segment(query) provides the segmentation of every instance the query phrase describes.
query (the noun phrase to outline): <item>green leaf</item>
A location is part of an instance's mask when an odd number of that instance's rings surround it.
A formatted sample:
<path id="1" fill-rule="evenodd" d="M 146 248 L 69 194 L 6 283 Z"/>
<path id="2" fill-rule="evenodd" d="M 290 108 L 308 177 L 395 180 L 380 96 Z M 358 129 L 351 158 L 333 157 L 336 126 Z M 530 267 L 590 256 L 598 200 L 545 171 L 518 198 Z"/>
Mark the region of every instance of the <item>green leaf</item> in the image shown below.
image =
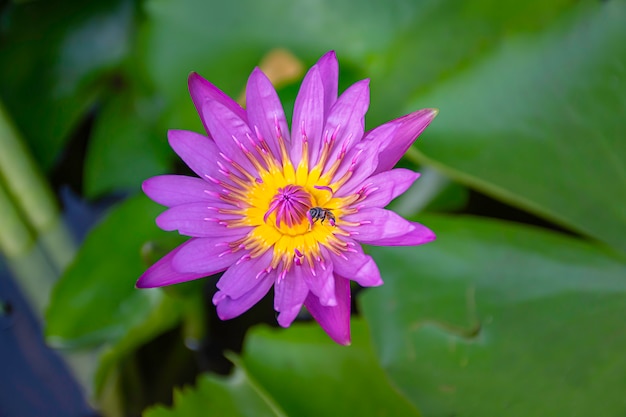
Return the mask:
<path id="1" fill-rule="evenodd" d="M 403 216 L 408 217 L 423 210 L 436 212 L 447 211 L 457 211 L 462 210 L 466 207 L 469 196 L 469 192 L 467 188 L 456 183 L 452 183 L 448 178 L 436 171 L 426 167 L 422 167 L 421 169 L 417 169 L 421 174 L 418 181 L 412 185 L 409 189 L 390 204 L 388 208 Z M 417 170 L 412 165 L 408 169 Z"/>
<path id="2" fill-rule="evenodd" d="M 174 405 L 171 409 L 161 406 L 152 408 L 143 413 L 143 417 L 198 417 L 211 416 L 254 417 L 282 417 L 286 415 L 269 399 L 240 367 L 236 367 L 233 375 L 227 378 L 222 378 L 212 375 L 205 374 L 200 377 L 195 388 L 188 388 L 174 392 Z"/>
<path id="3" fill-rule="evenodd" d="M 447 217 L 425 217 L 422 221 L 438 233 L 437 241 L 421 247 L 372 248 L 371 252 L 380 267 L 385 283 L 382 287 L 366 291 L 360 299 L 363 313 L 370 326 L 382 365 L 394 383 L 429 417 L 442 415 L 493 417 L 620 415 L 624 410 L 623 392 L 626 358 L 623 353 L 626 342 L 623 320 L 626 309 L 626 263 L 581 240 L 533 228 L 496 221 Z"/>
<path id="4" fill-rule="evenodd" d="M 163 301 L 164 295 L 160 289 L 140 290 L 135 288 L 135 281 L 147 267 L 141 257 L 142 245 L 151 240 L 168 239 L 168 234 L 158 229 L 154 223 L 155 218 L 163 209 L 141 194 L 128 200 L 112 210 L 106 218 L 90 232 L 75 259 L 54 288 L 46 318 L 47 325 L 46 332 L 49 341 L 57 345 L 75 346 L 113 342 L 122 338 L 132 329 L 144 322 Z M 162 326 L 170 326 L 165 321 Z"/>
<path id="5" fill-rule="evenodd" d="M 341 67 L 340 89 L 361 78 L 372 77 L 372 103 L 367 122 L 376 124 L 401 115 L 411 94 L 460 69 L 489 49 L 495 47 L 503 35 L 543 28 L 572 6 L 569 0 L 536 0 L 505 4 L 491 0 L 474 1 L 460 4 L 456 1 L 418 2 L 411 0 L 376 1 L 324 0 L 311 3 L 300 1 L 293 2 L 240 0 L 228 2 L 150 0 L 146 2 L 146 23 L 141 29 L 142 50 L 148 71 L 158 89 L 169 99 L 172 106 L 171 120 L 179 122 L 178 128 L 201 130 L 201 126 L 187 94 L 185 80 L 190 71 L 196 71 L 235 98 L 243 91 L 249 73 L 265 53 L 274 48 L 287 48 L 309 65 L 327 51 L 333 49 L 337 51 Z"/>
<path id="6" fill-rule="evenodd" d="M 394 34 L 389 44 L 379 51 L 368 51 L 367 69 L 362 74 L 372 78 L 372 103 L 369 115 L 377 124 L 422 107 L 435 107 L 434 103 L 420 102 L 418 106 L 406 105 L 416 93 L 427 91 L 456 74 L 462 72 L 485 55 L 498 48 L 503 39 L 516 33 L 529 33 L 543 30 L 573 7 L 573 3 L 567 0 L 531 0 L 522 2 L 483 0 L 460 2 L 453 0 L 442 0 L 434 2 L 418 2 L 407 0 L 397 10 L 400 14 L 392 19 L 392 27 L 387 29 Z"/>
<path id="7" fill-rule="evenodd" d="M 95 123 L 90 140 L 85 163 L 85 180 L 84 185 L 87 196 L 94 197 L 113 191 L 136 189 L 143 180 L 149 177 L 166 171 L 173 153 L 169 148 L 165 131 L 155 132 L 154 126 L 161 110 L 154 98 L 140 97 L 129 87 L 108 99 Z"/>
<path id="8" fill-rule="evenodd" d="M 46 171 L 51 168 L 73 129 L 99 96 L 108 86 L 109 81 L 106 75 L 120 63 L 128 52 L 134 13 L 134 8 L 131 2 L 124 0 L 111 1 L 31 2 L 6 6 L 2 17 L 3 40 L 0 52 L 0 94 L 17 125 L 30 145 L 35 157 Z"/>
<path id="9" fill-rule="evenodd" d="M 243 358 L 233 358 L 236 366 L 233 376 L 225 379 L 206 374 L 200 378 L 196 389 L 175 393 L 175 406 L 170 410 L 163 407 L 156 407 L 144 413 L 144 417 L 187 417 L 211 415 L 254 416 L 262 415 L 303 417 L 329 415 L 388 416 L 420 416 L 417 411 L 390 383 L 377 363 L 371 346 L 367 329 L 362 321 L 353 320 L 353 344 L 349 347 L 340 346 L 331 341 L 316 323 L 296 324 L 285 330 L 256 327 L 247 335 Z"/>
<path id="10" fill-rule="evenodd" d="M 183 308 L 183 301 L 174 298 L 169 296 L 164 296 L 159 304 L 157 305 L 148 312 L 141 315 L 143 321 L 135 324 L 123 336 L 106 348 L 99 357 L 98 366 L 94 380 L 94 391 L 97 398 L 102 394 L 107 378 L 125 358 L 142 345 L 148 342 L 161 334 L 177 325 L 180 321 Z"/>
<path id="11" fill-rule="evenodd" d="M 626 128 L 624 122 L 626 92 L 626 3 L 619 1 L 580 3 L 575 11 L 541 33 L 507 37 L 499 48 L 442 84 L 435 85 L 430 93 L 422 95 L 410 107 L 431 106 L 440 108 L 440 114 L 419 143 L 423 163 L 429 163 L 468 185 L 606 243 L 626 253 L 626 211 L 623 203 L 626 199 Z"/>
<path id="12" fill-rule="evenodd" d="M 248 336 L 244 348 L 243 362 L 249 373 L 264 389 L 289 415 L 302 417 L 309 416 L 419 416 L 418 412 L 390 383 L 377 363 L 366 326 L 360 320 L 353 320 L 352 325 L 353 344 L 349 347 L 340 346 L 331 341 L 316 323 L 304 325 L 294 325 L 288 329 L 255 328 Z"/>

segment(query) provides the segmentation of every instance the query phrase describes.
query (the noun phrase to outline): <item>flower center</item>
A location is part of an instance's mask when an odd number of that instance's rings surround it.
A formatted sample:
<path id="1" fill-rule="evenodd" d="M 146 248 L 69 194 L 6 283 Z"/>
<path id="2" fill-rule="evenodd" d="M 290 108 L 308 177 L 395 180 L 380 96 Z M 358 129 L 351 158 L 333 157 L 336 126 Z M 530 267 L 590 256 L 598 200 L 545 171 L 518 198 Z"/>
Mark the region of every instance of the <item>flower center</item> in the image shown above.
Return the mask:
<path id="1" fill-rule="evenodd" d="M 263 219 L 266 223 L 272 213 L 275 213 L 275 223 L 277 228 L 280 228 L 282 222 L 288 227 L 292 228 L 296 225 L 301 224 L 306 218 L 306 214 L 311 206 L 311 198 L 308 192 L 305 191 L 303 187 L 296 185 L 288 185 L 282 188 L 278 188 L 276 195 L 272 199 Z"/>
<path id="2" fill-rule="evenodd" d="M 347 250 L 348 245 L 338 236 L 350 236 L 349 232 L 341 229 L 341 218 L 352 209 L 345 208 L 353 201 L 345 197 L 334 197 L 330 182 L 337 167 L 322 175 L 323 162 L 309 170 L 307 153 L 303 151 L 302 162 L 294 168 L 281 141 L 281 160 L 259 144 L 257 148 L 258 160 L 250 151 L 244 153 L 258 170 L 258 176 L 253 176 L 247 173 L 240 167 L 235 167 L 246 179 L 232 175 L 228 177 L 241 188 L 220 184 L 232 193 L 228 196 L 239 208 L 222 212 L 242 216 L 239 220 L 229 223 L 230 227 L 253 227 L 245 237 L 230 243 L 231 248 L 245 248 L 249 253 L 248 257 L 255 258 L 271 250 L 273 256 L 267 271 L 280 268 L 282 276 L 295 264 L 306 264 L 310 266 L 322 261 L 322 247 L 337 253 Z M 330 141 L 324 152 L 324 162 L 329 154 Z M 339 166 L 340 158 L 335 164 Z M 341 182 L 333 185 L 339 187 Z"/>

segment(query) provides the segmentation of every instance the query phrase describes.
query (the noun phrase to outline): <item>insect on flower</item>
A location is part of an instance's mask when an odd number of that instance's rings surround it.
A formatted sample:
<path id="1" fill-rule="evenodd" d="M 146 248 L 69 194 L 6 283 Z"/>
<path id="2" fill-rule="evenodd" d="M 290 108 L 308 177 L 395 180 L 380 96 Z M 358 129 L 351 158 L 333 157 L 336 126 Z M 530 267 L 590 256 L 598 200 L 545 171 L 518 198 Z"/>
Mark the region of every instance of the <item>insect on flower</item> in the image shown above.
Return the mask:
<path id="1" fill-rule="evenodd" d="M 177 129 L 168 132 L 170 146 L 199 177 L 165 175 L 147 179 L 142 187 L 147 196 L 168 208 L 155 219 L 158 227 L 191 237 L 145 271 L 136 284 L 138 288 L 159 287 L 205 277 L 222 272 L 213 301 L 220 318 L 226 320 L 244 313 L 274 288 L 274 306 L 280 326 L 289 327 L 304 306 L 334 341 L 341 344 L 350 344 L 350 280 L 366 287 L 383 285 L 382 278 L 374 260 L 362 251 L 361 244 L 392 246 L 424 244 L 435 239 L 434 233 L 423 225 L 409 221 L 384 208 L 390 201 L 408 189 L 420 175 L 407 169 L 393 167 L 436 115 L 436 110 L 424 109 L 393 120 L 369 131 L 364 131 L 364 118 L 369 105 L 369 80 L 359 81 L 338 96 L 338 64 L 333 51 L 321 57 L 305 76 L 295 102 L 291 130 L 277 94 L 268 78 L 257 68 L 250 75 L 246 89 L 247 109 L 243 108 L 219 89 L 194 72 L 189 79 L 190 94 L 206 130 L 206 135 Z"/>
<path id="2" fill-rule="evenodd" d="M 331 226 L 335 226 L 336 219 L 331 210 L 319 207 L 312 207 L 307 213 L 307 217 L 309 221 L 311 228 L 317 220 L 321 220 L 320 224 L 324 224 L 324 220 L 328 219 L 328 221 Z"/>

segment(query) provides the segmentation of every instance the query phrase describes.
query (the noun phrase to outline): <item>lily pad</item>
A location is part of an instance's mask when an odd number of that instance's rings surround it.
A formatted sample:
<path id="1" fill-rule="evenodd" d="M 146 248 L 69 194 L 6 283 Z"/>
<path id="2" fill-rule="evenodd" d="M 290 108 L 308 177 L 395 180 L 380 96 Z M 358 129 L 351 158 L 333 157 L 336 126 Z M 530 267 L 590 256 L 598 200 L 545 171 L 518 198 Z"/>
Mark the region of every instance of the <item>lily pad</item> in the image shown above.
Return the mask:
<path id="1" fill-rule="evenodd" d="M 438 240 L 425 246 L 402 248 L 372 248 L 371 252 L 380 267 L 385 283 L 382 287 L 366 291 L 360 299 L 363 313 L 370 326 L 382 366 L 394 383 L 428 416 L 557 416 L 622 415 L 626 409 L 623 394 L 626 371 L 624 316 L 626 312 L 626 261 L 611 256 L 607 251 L 575 238 L 501 221 L 433 216 L 420 219 L 438 233 Z"/>
<path id="2" fill-rule="evenodd" d="M 244 347 L 243 363 L 250 374 L 281 407 L 289 415 L 302 417 L 309 416 L 351 415 L 360 416 L 420 416 L 419 412 L 390 382 L 378 364 L 372 348 L 367 327 L 363 321 L 352 319 L 352 345 L 348 347 L 338 345 L 331 341 L 316 323 L 304 325 L 295 325 L 286 330 L 281 329 L 255 328 L 249 335 Z"/>
<path id="3" fill-rule="evenodd" d="M 107 217 L 90 232 L 75 259 L 54 288 L 46 315 L 46 333 L 48 341 L 58 346 L 76 347 L 117 341 L 142 324 L 150 315 L 155 314 L 165 296 L 160 289 L 148 290 L 135 289 L 135 281 L 148 266 L 142 260 L 141 253 L 142 247 L 146 242 L 168 239 L 168 234 L 158 229 L 153 220 L 163 209 L 145 196 L 141 195 L 127 200 L 111 211 Z M 167 320 L 160 323 L 167 329 L 173 325 Z M 147 327 L 154 334 L 153 325 Z"/>
<path id="4" fill-rule="evenodd" d="M 536 0 L 520 3 L 506 3 L 483 0 L 460 4 L 456 1 L 418 2 L 411 0 L 376 1 L 324 0 L 312 3 L 299 1 L 285 3 L 273 1 L 260 3 L 252 0 L 216 3 L 199 0 L 185 0 L 178 2 L 163 0 L 146 1 L 147 22 L 141 27 L 142 52 L 151 77 L 158 89 L 166 95 L 172 104 L 171 120 L 178 120 L 180 128 L 200 130 L 201 125 L 186 95 L 185 84 L 188 73 L 195 70 L 235 98 L 243 91 L 248 74 L 266 53 L 275 48 L 286 48 L 309 66 L 330 48 L 336 50 L 340 61 L 340 91 L 360 78 L 372 77 L 372 104 L 368 119 L 372 126 L 401 115 L 412 93 L 421 91 L 462 68 L 496 46 L 508 34 L 543 29 L 573 6 L 569 0 Z"/>
<path id="5" fill-rule="evenodd" d="M 238 367 L 229 378 L 221 378 L 214 375 L 205 374 L 200 377 L 195 388 L 187 388 L 174 392 L 174 406 L 170 408 L 158 406 L 152 408 L 143 413 L 143 417 L 203 417 L 207 415 L 241 417 L 282 417 L 286 416 L 263 392 L 242 368 Z"/>
<path id="6" fill-rule="evenodd" d="M 440 115 L 420 140 L 421 161 L 440 169 L 457 180 L 514 205 L 535 213 L 570 229 L 604 242 L 626 253 L 626 211 L 623 203 L 626 199 L 626 127 L 624 121 L 626 105 L 626 17 L 626 3 L 618 1 L 579 3 L 577 8 L 547 30 L 538 33 L 510 36 L 495 50 L 445 82 L 433 86 L 432 91 L 417 98 L 410 108 L 428 105 L 440 108 Z"/>

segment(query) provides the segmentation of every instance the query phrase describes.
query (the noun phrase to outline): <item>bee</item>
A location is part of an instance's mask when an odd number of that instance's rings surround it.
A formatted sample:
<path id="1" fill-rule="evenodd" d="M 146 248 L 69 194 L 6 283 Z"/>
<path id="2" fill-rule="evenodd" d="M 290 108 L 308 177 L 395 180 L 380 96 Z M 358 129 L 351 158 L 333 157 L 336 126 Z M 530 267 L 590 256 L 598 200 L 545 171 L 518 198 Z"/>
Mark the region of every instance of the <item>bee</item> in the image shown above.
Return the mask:
<path id="1" fill-rule="evenodd" d="M 336 219 L 331 210 L 319 207 L 312 207 L 307 213 L 307 217 L 312 228 L 312 226 L 317 220 L 321 220 L 320 223 L 323 224 L 324 220 L 328 220 L 328 222 L 331 226 L 335 226 Z"/>

